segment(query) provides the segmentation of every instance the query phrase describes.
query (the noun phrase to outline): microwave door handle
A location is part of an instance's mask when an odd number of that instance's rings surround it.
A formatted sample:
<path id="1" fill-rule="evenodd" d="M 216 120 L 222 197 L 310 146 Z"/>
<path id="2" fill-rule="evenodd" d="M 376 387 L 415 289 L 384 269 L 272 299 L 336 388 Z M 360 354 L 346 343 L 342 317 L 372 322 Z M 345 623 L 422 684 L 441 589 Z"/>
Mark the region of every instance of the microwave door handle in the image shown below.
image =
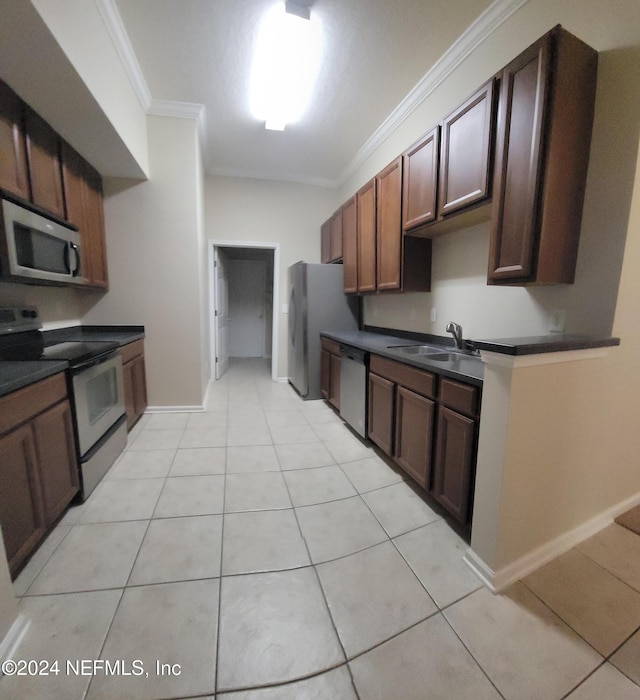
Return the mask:
<path id="1" fill-rule="evenodd" d="M 78 276 L 80 272 L 80 256 L 78 246 L 70 241 L 69 246 L 71 250 L 73 250 L 75 257 L 75 264 L 73 270 L 69 269 L 69 271 L 72 275 L 74 277 Z"/>

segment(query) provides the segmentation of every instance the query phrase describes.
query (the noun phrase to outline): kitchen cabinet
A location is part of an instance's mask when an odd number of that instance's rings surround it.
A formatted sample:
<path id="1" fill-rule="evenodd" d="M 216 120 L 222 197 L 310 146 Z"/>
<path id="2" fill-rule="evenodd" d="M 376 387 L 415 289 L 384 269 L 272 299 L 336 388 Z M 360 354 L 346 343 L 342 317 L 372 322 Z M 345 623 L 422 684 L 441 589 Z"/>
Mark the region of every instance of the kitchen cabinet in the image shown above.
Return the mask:
<path id="1" fill-rule="evenodd" d="M 492 153 L 495 108 L 494 103 L 494 80 L 492 79 L 443 120 L 439 182 L 439 214 L 445 217 L 478 204 L 491 196 L 491 179 Z"/>
<path id="2" fill-rule="evenodd" d="M 61 149 L 62 159 L 62 171 L 66 210 L 66 220 L 78 227 L 81 238 L 81 270 L 89 286 L 104 288 L 108 288 L 108 279 L 101 183 L 100 175 L 76 152 L 64 142 Z"/>
<path id="3" fill-rule="evenodd" d="M 403 154 L 403 228 L 405 232 L 417 229 L 436 220 L 437 214 L 437 192 L 440 134 L 439 125 L 429 132 Z"/>
<path id="4" fill-rule="evenodd" d="M 123 365 L 123 377 L 126 415 L 127 419 L 127 429 L 131 430 L 143 414 L 147 406 L 146 375 L 144 356 L 144 340 L 138 340 L 124 346 L 120 349 Z"/>
<path id="5" fill-rule="evenodd" d="M 376 270 L 376 180 L 374 177 L 356 193 L 357 211 L 357 240 L 358 262 L 357 266 L 358 292 L 373 292 L 377 289 Z"/>
<path id="6" fill-rule="evenodd" d="M 344 293 L 358 293 L 358 257 L 357 234 L 357 209 L 356 196 L 354 195 L 342 206 L 342 233 Z"/>
<path id="7" fill-rule="evenodd" d="M 394 454 L 395 461 L 418 483 L 428 489 L 431 473 L 431 457 L 433 441 L 433 431 L 435 408 L 434 401 L 404 387 L 398 387 L 396 401 L 396 419 L 395 424 L 396 434 Z"/>
<path id="8" fill-rule="evenodd" d="M 321 225 L 321 263 L 326 264 L 331 263 L 331 218 Z"/>
<path id="9" fill-rule="evenodd" d="M 356 225 L 357 289 L 359 293 L 391 291 L 429 291 L 431 280 L 431 243 L 429 239 L 403 237 L 402 224 L 402 157 L 392 162 L 356 193 Z"/>
<path id="10" fill-rule="evenodd" d="M 479 409 L 478 390 L 474 387 L 444 378 L 441 383 L 437 422 L 437 437 L 432 490 L 432 495 L 442 505 L 461 523 L 465 524 L 470 521 L 470 509 L 476 458 Z"/>
<path id="11" fill-rule="evenodd" d="M 433 423 L 435 409 L 436 375 L 372 354 L 370 360 L 369 384 L 368 425 L 369 437 L 408 474 L 426 490 L 429 486 L 431 470 Z"/>
<path id="12" fill-rule="evenodd" d="M 393 455 L 393 433 L 395 398 L 395 384 L 391 381 L 370 371 L 368 377 L 368 437 L 374 442 L 388 455 Z"/>
<path id="13" fill-rule="evenodd" d="M 402 180 L 402 158 L 398 157 L 376 176 L 376 190 L 377 196 L 376 207 L 377 271 L 377 289 L 381 291 L 389 289 L 395 290 L 401 288 L 402 228 L 401 224 Z"/>
<path id="14" fill-rule="evenodd" d="M 556 27 L 520 55 L 501 72 L 494 191 L 488 277 L 489 284 L 511 284 L 518 285 L 570 283 L 574 280 L 594 111 L 598 53 L 562 28 Z"/>
<path id="15" fill-rule="evenodd" d="M 342 260 L 343 256 L 343 238 L 342 207 L 331 217 L 330 224 L 330 262 L 338 262 Z"/>
<path id="16" fill-rule="evenodd" d="M 88 286 L 108 289 L 108 278 L 101 176 L 88 163 L 57 135 L 55 131 L 0 80 L 0 187 L 40 207 L 77 227 L 81 237 L 81 266 Z"/>
<path id="17" fill-rule="evenodd" d="M 0 518 L 10 570 L 14 576 L 79 490 L 79 481 L 70 406 L 67 396 L 65 374 L 61 373 L 0 398 Z"/>
<path id="18" fill-rule="evenodd" d="M 30 196 L 27 168 L 26 143 L 23 124 L 24 108 L 22 101 L 6 84 L 0 81 L 0 188 L 5 189 L 27 200 Z"/>
<path id="19" fill-rule="evenodd" d="M 467 526 L 471 520 L 472 495 L 475 473 L 480 404 L 480 391 L 478 387 L 444 377 L 438 379 L 436 374 L 372 354 L 370 360 L 368 383 L 368 434 L 370 439 L 457 520 Z"/>
<path id="20" fill-rule="evenodd" d="M 340 410 L 340 377 L 341 361 L 340 344 L 330 339 L 322 337 L 321 340 L 321 391 L 323 398 L 327 400 L 336 410 Z"/>
<path id="21" fill-rule="evenodd" d="M 32 202 L 61 218 L 65 218 L 64 199 L 62 184 L 60 156 L 59 154 L 61 141 L 57 134 L 43 119 L 27 106 L 25 106 L 25 127 L 28 169 Z"/>
<path id="22" fill-rule="evenodd" d="M 342 207 L 334 213 L 332 217 L 322 224 L 321 229 L 321 263 L 333 263 L 340 262 L 343 257 L 343 238 Z"/>

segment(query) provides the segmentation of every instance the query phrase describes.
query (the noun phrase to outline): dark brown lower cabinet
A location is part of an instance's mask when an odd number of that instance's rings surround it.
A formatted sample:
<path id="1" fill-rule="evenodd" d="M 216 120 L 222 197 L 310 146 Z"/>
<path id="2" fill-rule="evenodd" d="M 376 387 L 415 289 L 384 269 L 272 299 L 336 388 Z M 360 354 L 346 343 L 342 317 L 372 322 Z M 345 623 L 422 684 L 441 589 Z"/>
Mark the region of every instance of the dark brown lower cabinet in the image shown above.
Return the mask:
<path id="1" fill-rule="evenodd" d="M 20 428 L 0 439 L 0 462 L 3 466 L 0 470 L 0 522 L 10 571 L 13 575 L 22 563 L 44 536 L 46 530 L 40 486 L 34 436 L 30 425 Z"/>
<path id="2" fill-rule="evenodd" d="M 387 454 L 391 456 L 393 452 L 394 397 L 395 391 L 395 383 L 370 372 L 368 378 L 368 436 L 374 442 Z"/>
<path id="3" fill-rule="evenodd" d="M 71 417 L 71 408 L 67 397 L 65 376 L 61 373 L 12 393 L 0 399 L 0 512 L 0 521 L 11 575 L 15 575 L 78 491 L 79 480 Z"/>
<path id="4" fill-rule="evenodd" d="M 440 405 L 438 412 L 437 444 L 433 478 L 432 495 L 461 523 L 467 523 L 472 473 L 475 462 L 475 421 Z"/>
<path id="5" fill-rule="evenodd" d="M 142 339 L 123 346 L 121 350 L 123 365 L 123 377 L 125 401 L 125 410 L 127 418 L 127 429 L 131 430 L 143 414 L 147 407 L 146 373 L 144 357 L 144 345 Z"/>
<path id="6" fill-rule="evenodd" d="M 443 377 L 438 380 L 435 374 L 371 354 L 368 384 L 368 433 L 371 440 L 421 486 L 461 524 L 470 524 L 477 446 L 477 437 L 479 421 L 480 388 Z"/>
<path id="7" fill-rule="evenodd" d="M 321 392 L 323 397 L 338 411 L 340 407 L 340 377 L 341 365 L 340 344 L 327 338 L 321 338 Z"/>
<path id="8" fill-rule="evenodd" d="M 418 483 L 428 490 L 431 473 L 431 458 L 433 443 L 433 428 L 435 408 L 435 402 L 403 387 L 398 387 L 396 401 L 396 437 L 394 453 L 395 461 Z"/>

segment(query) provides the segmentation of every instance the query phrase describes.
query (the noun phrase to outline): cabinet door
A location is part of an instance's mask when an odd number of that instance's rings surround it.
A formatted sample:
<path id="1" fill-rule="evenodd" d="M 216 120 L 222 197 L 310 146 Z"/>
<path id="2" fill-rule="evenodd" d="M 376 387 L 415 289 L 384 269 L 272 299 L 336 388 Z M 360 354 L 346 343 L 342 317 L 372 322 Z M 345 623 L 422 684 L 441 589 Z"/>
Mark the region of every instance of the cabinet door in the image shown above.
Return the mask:
<path id="1" fill-rule="evenodd" d="M 28 200 L 30 197 L 27 170 L 26 146 L 23 128 L 23 104 L 19 97 L 4 83 L 0 80 L 0 187 Z"/>
<path id="2" fill-rule="evenodd" d="M 330 230 L 330 261 L 335 262 L 341 260 L 343 257 L 343 232 L 342 209 L 339 209 L 333 216 L 331 219 Z"/>
<path id="3" fill-rule="evenodd" d="M 45 517 L 47 524 L 53 523 L 79 490 L 79 480 L 75 449 L 70 405 L 68 401 L 64 401 L 36 418 L 33 423 L 39 466 Z"/>
<path id="4" fill-rule="evenodd" d="M 358 257 L 358 292 L 371 292 L 376 290 L 376 182 L 375 177 L 357 192 L 357 235 Z"/>
<path id="5" fill-rule="evenodd" d="M 62 218 L 65 216 L 59 151 L 60 141 L 57 135 L 49 125 L 27 106 L 25 117 L 25 123 L 28 165 L 31 193 L 33 203 Z"/>
<path id="6" fill-rule="evenodd" d="M 108 274 L 104 220 L 102 185 L 101 177 L 86 161 L 84 165 L 85 181 L 85 212 L 86 230 L 83 239 L 83 243 L 88 252 L 87 257 L 89 265 L 89 279 L 92 286 L 108 289 Z"/>
<path id="7" fill-rule="evenodd" d="M 396 435 L 394 455 L 396 462 L 414 479 L 424 488 L 428 488 L 430 479 L 433 434 L 434 402 L 403 387 L 398 387 L 396 397 Z"/>
<path id="8" fill-rule="evenodd" d="M 328 400 L 338 411 L 340 407 L 340 385 L 341 363 L 341 357 L 330 353 L 330 390 Z"/>
<path id="9" fill-rule="evenodd" d="M 395 388 L 394 383 L 373 373 L 369 372 L 368 379 L 368 436 L 374 442 L 390 457 L 393 453 L 394 394 Z"/>
<path id="10" fill-rule="evenodd" d="M 432 495 L 458 520 L 465 525 L 469 519 L 469 509 L 471 480 L 474 464 L 475 424 L 473 420 L 441 406 L 438 412 L 438 430 Z"/>
<path id="11" fill-rule="evenodd" d="M 437 181 L 440 133 L 439 127 L 435 127 L 418 142 L 405 152 L 403 163 L 403 230 L 408 231 L 422 226 L 435 220 L 437 215 L 436 205 L 437 201 Z"/>
<path id="12" fill-rule="evenodd" d="M 473 204 L 477 204 L 490 196 L 491 180 L 490 176 L 492 136 L 494 116 L 494 82 L 492 79 L 482 88 L 444 120 L 442 128 L 442 146 L 441 151 L 439 213 L 445 216 L 461 210 Z"/>
<path id="13" fill-rule="evenodd" d="M 330 219 L 322 224 L 321 229 L 321 263 L 326 264 L 330 262 L 331 254 L 331 221 Z"/>
<path id="14" fill-rule="evenodd" d="M 37 456 L 31 427 L 27 425 L 12 432 L 0 439 L 0 522 L 10 570 L 13 574 L 45 534 L 45 524 L 37 465 Z"/>
<path id="15" fill-rule="evenodd" d="M 331 354 L 326 350 L 321 350 L 321 393 L 324 399 L 329 400 L 331 388 Z"/>
<path id="16" fill-rule="evenodd" d="M 532 46 L 504 69 L 501 77 L 500 104 L 496 150 L 495 193 L 493 207 L 489 278 L 495 280 L 529 277 L 533 272 L 536 219 L 535 215 L 542 156 L 542 132 L 545 116 L 545 105 L 548 88 L 548 67 L 550 56 L 550 36 Z"/>
<path id="17" fill-rule="evenodd" d="M 402 230 L 402 160 L 400 156 L 376 176 L 377 240 L 377 290 L 396 289 L 401 288 Z"/>
<path id="18" fill-rule="evenodd" d="M 356 198 L 355 196 L 346 202 L 343 208 L 343 221 L 342 225 L 344 289 L 345 293 L 357 293 L 358 289 L 358 258 L 357 235 L 357 209 Z"/>

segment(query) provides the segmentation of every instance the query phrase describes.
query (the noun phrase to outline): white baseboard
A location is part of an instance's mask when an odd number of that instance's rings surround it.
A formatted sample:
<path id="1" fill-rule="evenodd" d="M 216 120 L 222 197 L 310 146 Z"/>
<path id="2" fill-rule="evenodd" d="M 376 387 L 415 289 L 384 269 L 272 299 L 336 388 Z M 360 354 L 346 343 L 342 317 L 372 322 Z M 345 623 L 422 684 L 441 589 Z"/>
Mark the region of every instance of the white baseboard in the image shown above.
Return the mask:
<path id="1" fill-rule="evenodd" d="M 608 526 L 620 515 L 630 509 L 640 504 L 640 492 L 632 496 L 600 513 L 574 529 L 566 532 L 552 540 L 520 557 L 507 565 L 494 572 L 472 549 L 468 549 L 463 559 L 490 591 L 497 593 L 569 550 Z"/>
<path id="2" fill-rule="evenodd" d="M 19 614 L 6 636 L 0 643 L 0 662 L 5 660 L 14 658 L 17 649 L 28 629 L 30 625 L 30 621 L 24 614 Z"/>
<path id="3" fill-rule="evenodd" d="M 205 409 L 203 404 L 198 405 L 174 406 L 148 406 L 144 413 L 154 413 L 179 412 L 203 412 Z"/>

